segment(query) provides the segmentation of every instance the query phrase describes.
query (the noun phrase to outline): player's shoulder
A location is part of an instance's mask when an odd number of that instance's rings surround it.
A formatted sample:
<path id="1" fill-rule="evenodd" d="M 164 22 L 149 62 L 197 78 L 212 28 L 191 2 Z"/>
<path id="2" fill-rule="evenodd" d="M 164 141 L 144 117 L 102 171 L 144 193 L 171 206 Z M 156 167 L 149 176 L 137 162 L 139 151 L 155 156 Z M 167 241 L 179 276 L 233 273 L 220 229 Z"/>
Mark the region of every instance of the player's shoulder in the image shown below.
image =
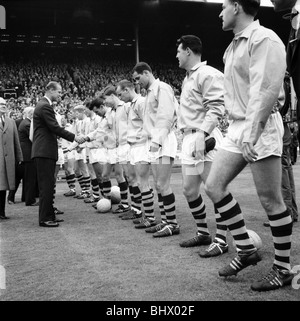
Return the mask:
<path id="1" fill-rule="evenodd" d="M 253 29 L 253 31 L 251 35 L 251 40 L 254 42 L 269 41 L 275 42 L 282 46 L 284 46 L 284 45 L 280 37 L 271 29 L 261 25 L 258 25 L 257 28 Z"/>

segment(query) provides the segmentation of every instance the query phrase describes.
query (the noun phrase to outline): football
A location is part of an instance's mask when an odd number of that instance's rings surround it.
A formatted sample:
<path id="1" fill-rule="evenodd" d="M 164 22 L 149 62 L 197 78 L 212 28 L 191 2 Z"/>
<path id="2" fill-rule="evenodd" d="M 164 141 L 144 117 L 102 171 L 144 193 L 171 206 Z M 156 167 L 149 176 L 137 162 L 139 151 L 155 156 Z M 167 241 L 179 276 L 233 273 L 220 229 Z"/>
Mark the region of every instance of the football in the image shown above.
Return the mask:
<path id="1" fill-rule="evenodd" d="M 259 249 L 262 247 L 262 241 L 260 237 L 256 232 L 252 230 L 248 230 L 249 237 L 251 238 L 256 248 Z"/>
<path id="2" fill-rule="evenodd" d="M 111 187 L 110 197 L 112 205 L 113 204 L 119 204 L 121 200 L 121 197 L 120 190 L 119 186 L 114 185 L 114 186 Z"/>
<path id="3" fill-rule="evenodd" d="M 248 234 L 254 245 L 257 249 L 260 249 L 262 246 L 262 241 L 260 237 L 255 231 L 247 229 Z M 236 246 L 234 239 L 233 239 L 232 243 L 235 248 Z"/>
<path id="4" fill-rule="evenodd" d="M 105 213 L 109 211 L 110 211 L 111 207 L 111 202 L 110 200 L 106 198 L 104 198 L 100 199 L 97 203 L 97 212 L 101 213 Z"/>

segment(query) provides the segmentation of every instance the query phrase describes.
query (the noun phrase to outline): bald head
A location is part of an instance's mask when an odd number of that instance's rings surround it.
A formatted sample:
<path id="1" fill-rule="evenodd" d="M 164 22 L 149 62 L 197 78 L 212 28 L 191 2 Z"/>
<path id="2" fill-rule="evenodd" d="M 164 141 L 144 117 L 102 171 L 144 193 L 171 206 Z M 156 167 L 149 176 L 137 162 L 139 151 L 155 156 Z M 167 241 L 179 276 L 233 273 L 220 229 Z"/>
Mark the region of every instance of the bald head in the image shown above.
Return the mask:
<path id="1" fill-rule="evenodd" d="M 25 107 L 23 113 L 25 118 L 27 118 L 32 119 L 34 111 L 34 107 Z"/>

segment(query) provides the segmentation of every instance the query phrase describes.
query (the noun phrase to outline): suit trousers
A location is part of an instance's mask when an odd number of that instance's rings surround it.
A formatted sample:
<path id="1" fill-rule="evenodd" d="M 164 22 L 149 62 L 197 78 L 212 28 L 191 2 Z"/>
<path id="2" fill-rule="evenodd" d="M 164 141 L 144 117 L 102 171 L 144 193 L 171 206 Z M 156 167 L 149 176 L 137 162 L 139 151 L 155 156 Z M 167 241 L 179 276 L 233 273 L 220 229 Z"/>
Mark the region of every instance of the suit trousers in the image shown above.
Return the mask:
<path id="1" fill-rule="evenodd" d="M 25 205 L 30 205 L 36 202 L 36 190 L 37 176 L 36 169 L 34 161 L 28 161 L 24 162 L 24 169 L 23 186 L 25 191 L 24 194 L 25 201 Z"/>
<path id="2" fill-rule="evenodd" d="M 54 201 L 54 192 L 55 180 L 54 176 L 55 170 L 56 160 L 48 158 L 36 157 L 34 160 L 36 168 L 38 185 L 39 191 L 39 223 L 50 221 L 54 221 L 55 217 L 53 205 Z"/>
<path id="3" fill-rule="evenodd" d="M 5 216 L 5 210 L 6 194 L 6 190 L 1 190 L 0 193 L 0 216 Z"/>
<path id="4" fill-rule="evenodd" d="M 14 190 L 10 190 L 8 194 L 8 200 L 14 202 L 15 202 L 15 195 L 19 187 L 21 180 L 23 180 L 24 172 L 24 163 L 22 162 L 21 164 L 17 164 L 15 170 L 15 188 Z M 25 189 L 24 191 L 24 186 L 22 183 L 22 192 L 21 201 L 24 202 L 24 195 Z"/>
<path id="5" fill-rule="evenodd" d="M 282 160 L 281 158 L 282 164 L 282 182 L 281 187 L 283 198 L 288 210 L 292 217 L 292 219 L 298 219 L 298 210 L 296 202 L 296 195 L 293 171 L 290 156 L 289 146 L 284 145 L 283 147 Z"/>

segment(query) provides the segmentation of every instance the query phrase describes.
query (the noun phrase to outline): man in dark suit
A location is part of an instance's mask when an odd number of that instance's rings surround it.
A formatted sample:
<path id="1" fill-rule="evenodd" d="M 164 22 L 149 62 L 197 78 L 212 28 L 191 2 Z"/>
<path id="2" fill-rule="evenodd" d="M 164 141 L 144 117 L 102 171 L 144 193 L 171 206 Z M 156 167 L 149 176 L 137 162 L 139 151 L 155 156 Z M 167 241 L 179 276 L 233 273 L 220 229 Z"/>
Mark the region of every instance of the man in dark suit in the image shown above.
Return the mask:
<path id="1" fill-rule="evenodd" d="M 17 191 L 20 184 L 23 179 L 24 173 L 24 163 L 22 162 L 20 163 L 16 163 L 15 170 L 15 189 L 9 191 L 7 199 L 8 204 L 15 204 L 15 196 Z M 20 124 L 23 120 L 23 114 L 22 117 L 19 118 L 15 120 L 15 122 L 18 130 Z M 22 190 L 21 201 L 24 202 L 24 195 L 25 189 L 24 191 L 24 186 L 22 183 Z"/>
<path id="2" fill-rule="evenodd" d="M 36 204 L 36 198 L 35 200 L 36 192 L 36 170 L 34 162 L 31 158 L 32 144 L 31 140 L 29 138 L 30 125 L 31 123 L 34 111 L 34 107 L 26 107 L 24 110 L 24 118 L 19 126 L 18 130 L 19 134 L 19 138 L 22 150 L 23 156 L 24 169 L 23 184 L 24 198 L 26 206 L 31 206 Z"/>
<path id="3" fill-rule="evenodd" d="M 53 206 L 54 198 L 54 188 L 55 184 L 54 175 L 56 162 L 58 158 L 58 152 L 57 137 L 61 137 L 72 142 L 75 138 L 75 134 L 72 133 L 59 126 L 59 125 L 55 117 L 55 113 L 52 104 L 53 101 L 57 101 L 60 99 L 62 92 L 62 86 L 57 82 L 51 80 L 46 87 L 46 92 L 44 97 L 40 99 L 35 108 L 33 116 L 33 138 L 32 153 L 31 155 L 34 160 L 36 166 L 39 191 L 39 225 L 45 227 L 58 227 L 59 225 L 56 219 Z M 76 138 L 76 141 L 80 143 L 84 141 L 80 138 Z"/>
<path id="4" fill-rule="evenodd" d="M 291 29 L 288 43 L 287 44 L 287 53 L 286 57 L 287 61 L 287 72 L 291 78 L 290 85 L 290 91 L 286 93 L 286 98 L 285 105 L 287 105 L 287 101 L 290 101 L 289 105 L 296 104 L 296 117 L 295 121 L 300 121 L 300 34 L 299 30 L 300 24 L 300 0 L 271 0 L 274 6 L 274 10 L 277 12 L 289 10 L 290 14 L 284 16 L 284 18 L 289 18 L 291 22 Z M 284 147 L 282 161 L 283 166 L 282 185 L 283 196 L 290 195 L 289 200 L 290 206 L 289 206 L 293 222 L 298 222 L 298 211 L 295 199 L 295 193 L 293 172 L 289 148 L 289 146 L 286 146 L 287 152 L 285 150 L 285 145 Z M 285 117 L 283 117 L 285 125 L 285 137 L 288 137 L 287 145 L 290 145 L 291 137 L 291 133 L 288 125 L 285 121 Z M 284 188 L 288 185 L 288 189 Z M 265 224 L 266 227 L 269 224 Z"/>
<path id="5" fill-rule="evenodd" d="M 0 99 L 0 221 L 8 219 L 10 217 L 7 217 L 5 212 L 6 190 L 15 190 L 15 172 L 16 164 L 22 163 L 23 158 L 21 149 L 16 125 L 13 119 L 6 117 L 8 110 L 6 102 L 1 96 Z"/>
<path id="6" fill-rule="evenodd" d="M 290 75 L 292 79 L 293 87 L 292 91 L 294 91 L 297 98 L 297 120 L 300 120 L 300 34 L 299 30 L 300 24 L 300 0 L 271 0 L 274 6 L 274 9 L 276 12 L 289 10 L 291 12 L 290 16 L 291 24 L 291 30 L 289 40 L 287 46 L 287 68 Z"/>

